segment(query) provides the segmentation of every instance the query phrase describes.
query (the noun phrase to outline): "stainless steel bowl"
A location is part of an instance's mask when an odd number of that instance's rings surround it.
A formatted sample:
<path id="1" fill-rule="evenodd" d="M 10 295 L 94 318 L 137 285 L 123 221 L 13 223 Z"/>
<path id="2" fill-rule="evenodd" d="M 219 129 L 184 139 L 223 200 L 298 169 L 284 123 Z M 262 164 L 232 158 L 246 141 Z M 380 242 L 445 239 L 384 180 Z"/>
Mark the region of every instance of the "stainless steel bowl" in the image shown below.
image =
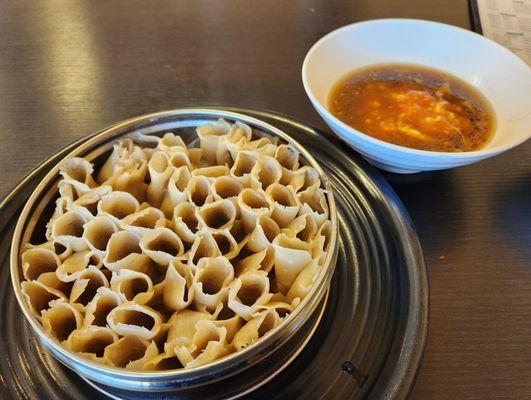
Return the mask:
<path id="1" fill-rule="evenodd" d="M 292 145 L 299 151 L 306 163 L 317 170 L 326 191 L 332 225 L 331 234 L 323 267 L 311 291 L 301 303 L 278 327 L 249 347 L 212 363 L 198 368 L 161 371 L 157 372 L 133 372 L 120 368 L 106 366 L 84 358 L 69 350 L 47 334 L 36 318 L 32 315 L 20 288 L 21 279 L 20 250 L 21 244 L 29 242 L 39 243 L 43 241 L 45 224 L 51 214 L 53 202 L 57 195 L 58 165 L 54 166 L 33 192 L 22 211 L 14 232 L 11 250 L 11 274 L 13 287 L 19 306 L 41 343 L 62 363 L 86 379 L 105 385 L 133 391 L 199 391 L 207 385 L 217 384 L 236 375 L 249 374 L 249 383 L 245 392 L 252 390 L 264 383 L 286 366 L 302 349 L 309 340 L 324 310 L 324 298 L 332 277 L 338 253 L 338 228 L 336 210 L 331 186 L 322 169 L 304 147 L 280 130 L 260 120 L 244 115 L 222 110 L 212 109 L 187 108 L 167 111 L 136 117 L 116 124 L 93 135 L 66 157 L 83 157 L 97 164 L 109 154 L 116 140 L 139 132 L 144 134 L 159 135 L 169 131 L 180 134 L 187 144 L 196 140 L 195 127 L 222 118 L 231 122 L 240 121 L 252 127 L 253 134 L 275 136 Z"/>

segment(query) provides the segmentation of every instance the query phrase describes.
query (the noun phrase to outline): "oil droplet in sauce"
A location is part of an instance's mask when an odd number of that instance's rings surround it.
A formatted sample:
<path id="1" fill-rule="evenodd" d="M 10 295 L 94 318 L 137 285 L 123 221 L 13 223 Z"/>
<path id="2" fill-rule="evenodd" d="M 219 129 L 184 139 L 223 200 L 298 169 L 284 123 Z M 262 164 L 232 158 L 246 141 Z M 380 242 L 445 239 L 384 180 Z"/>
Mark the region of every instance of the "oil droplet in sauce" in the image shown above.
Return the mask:
<path id="1" fill-rule="evenodd" d="M 352 72 L 338 81 L 331 90 L 328 100 L 329 111 L 344 123 L 364 133 L 381 140 L 398 145 L 417 149 L 444 152 L 461 152 L 477 150 L 484 146 L 492 135 L 495 124 L 494 111 L 482 94 L 466 82 L 443 72 L 421 66 L 398 64 L 389 64 L 376 66 Z"/>

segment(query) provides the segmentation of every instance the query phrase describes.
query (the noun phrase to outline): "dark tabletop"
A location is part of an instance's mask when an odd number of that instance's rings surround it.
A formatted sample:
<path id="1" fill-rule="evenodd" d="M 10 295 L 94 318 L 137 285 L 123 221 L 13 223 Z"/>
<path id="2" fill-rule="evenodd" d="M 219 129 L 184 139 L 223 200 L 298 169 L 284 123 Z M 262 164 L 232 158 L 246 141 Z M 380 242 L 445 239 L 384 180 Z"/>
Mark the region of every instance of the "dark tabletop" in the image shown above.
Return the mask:
<path id="1" fill-rule="evenodd" d="M 322 35 L 340 26 L 359 20 L 386 17 L 407 17 L 429 19 L 470 28 L 467 0 L 412 0 L 304 1 L 300 0 L 184 1 L 130 1 L 98 2 L 13 0 L 0 2 L 0 194 L 4 196 L 25 173 L 72 140 L 130 116 L 187 105 L 220 104 L 276 110 L 325 128 L 303 91 L 300 75 L 302 60 L 309 47 Z M 418 230 L 429 270 L 431 289 L 431 316 L 427 350 L 412 398 L 463 399 L 531 399 L 531 141 L 516 149 L 498 157 L 455 170 L 410 176 L 387 175 L 410 213 Z"/>

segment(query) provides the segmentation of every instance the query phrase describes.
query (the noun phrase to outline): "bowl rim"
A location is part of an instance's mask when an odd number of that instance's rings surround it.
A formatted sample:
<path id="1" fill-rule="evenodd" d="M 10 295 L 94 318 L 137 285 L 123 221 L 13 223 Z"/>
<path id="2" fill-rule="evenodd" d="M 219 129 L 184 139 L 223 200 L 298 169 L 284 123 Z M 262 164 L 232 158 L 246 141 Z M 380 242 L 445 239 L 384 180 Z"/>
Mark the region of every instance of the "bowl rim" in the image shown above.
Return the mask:
<path id="1" fill-rule="evenodd" d="M 296 140 L 280 129 L 260 119 L 220 108 L 211 107 L 184 107 L 135 116 L 113 124 L 86 136 L 88 140 L 77 144 L 75 148 L 55 163 L 29 196 L 18 218 L 11 243 L 10 256 L 10 268 L 11 282 L 18 304 L 37 337 L 51 348 L 52 353 L 56 359 L 55 351 L 71 362 L 78 363 L 93 371 L 103 372 L 115 378 L 135 379 L 157 378 L 192 379 L 195 375 L 204 376 L 217 371 L 225 364 L 230 364 L 244 359 L 244 355 L 259 351 L 258 345 L 265 347 L 279 339 L 279 333 L 303 322 L 301 318 L 304 310 L 308 309 L 313 312 L 320 303 L 314 296 L 319 292 L 325 294 L 335 267 L 335 261 L 339 246 L 337 212 L 331 183 L 321 167 L 309 152 Z M 249 124 L 270 135 L 279 137 L 294 147 L 300 154 L 319 174 L 327 200 L 331 225 L 331 233 L 326 255 L 321 270 L 315 283 L 310 291 L 285 320 L 267 334 L 245 349 L 231 353 L 215 361 L 198 367 L 156 371 L 128 370 L 124 368 L 106 365 L 81 356 L 63 345 L 47 333 L 31 311 L 21 290 L 21 277 L 19 273 L 21 266 L 19 262 L 21 242 L 28 222 L 32 216 L 31 211 L 39 197 L 48 187 L 53 179 L 57 178 L 60 164 L 66 159 L 77 156 L 87 150 L 92 151 L 105 144 L 104 139 L 115 141 L 138 130 L 137 125 L 144 123 L 154 123 L 161 118 L 198 117 L 207 115 L 213 119 L 224 118 Z M 161 131 L 170 131 L 173 129 L 165 128 Z M 70 364 L 64 364 L 71 368 Z"/>
<path id="2" fill-rule="evenodd" d="M 314 95 L 308 75 L 309 61 L 318 48 L 328 41 L 355 27 L 371 25 L 410 24 L 422 26 L 437 26 L 479 39 L 508 55 L 515 63 L 529 70 L 530 82 L 531 80 L 531 68 L 519 57 L 506 48 L 492 40 L 472 31 L 456 26 L 439 22 L 419 19 L 399 18 L 381 18 L 357 22 L 340 27 L 328 33 L 315 42 L 306 54 L 302 66 L 302 80 L 305 92 L 319 112 L 324 114 L 343 129 L 354 136 L 358 136 L 370 143 L 390 151 L 399 151 L 413 155 L 432 157 L 443 156 L 457 159 L 478 158 L 484 158 L 501 153 L 519 145 L 531 138 L 531 131 L 520 138 L 505 145 L 499 145 L 495 147 L 461 152 L 445 152 L 422 150 L 398 145 L 378 139 L 349 126 L 334 116 Z M 495 124 L 495 128 L 490 139 L 497 133 L 498 128 Z M 341 135 L 343 140 L 350 142 L 345 138 Z M 386 63 L 372 64 L 381 65 Z M 438 70 L 447 73 L 442 69 Z M 492 107 L 495 114 L 496 110 Z"/>

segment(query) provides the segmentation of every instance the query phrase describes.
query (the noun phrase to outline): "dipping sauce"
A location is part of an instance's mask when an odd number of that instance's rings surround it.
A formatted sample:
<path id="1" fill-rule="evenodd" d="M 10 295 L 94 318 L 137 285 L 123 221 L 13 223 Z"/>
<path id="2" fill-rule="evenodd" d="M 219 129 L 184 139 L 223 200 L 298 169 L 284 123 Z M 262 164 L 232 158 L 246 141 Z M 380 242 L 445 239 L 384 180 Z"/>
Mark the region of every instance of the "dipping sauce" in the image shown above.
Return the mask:
<path id="1" fill-rule="evenodd" d="M 331 91 L 328 100 L 328 107 L 331 113 L 343 122 L 360 131 L 381 140 L 402 146 L 423 150 L 447 152 L 461 152 L 479 149 L 489 140 L 494 127 L 494 114 L 489 103 L 477 90 L 467 83 L 445 73 L 429 68 L 412 65 L 396 64 L 398 65 L 381 65 L 355 71 L 338 81 Z"/>

